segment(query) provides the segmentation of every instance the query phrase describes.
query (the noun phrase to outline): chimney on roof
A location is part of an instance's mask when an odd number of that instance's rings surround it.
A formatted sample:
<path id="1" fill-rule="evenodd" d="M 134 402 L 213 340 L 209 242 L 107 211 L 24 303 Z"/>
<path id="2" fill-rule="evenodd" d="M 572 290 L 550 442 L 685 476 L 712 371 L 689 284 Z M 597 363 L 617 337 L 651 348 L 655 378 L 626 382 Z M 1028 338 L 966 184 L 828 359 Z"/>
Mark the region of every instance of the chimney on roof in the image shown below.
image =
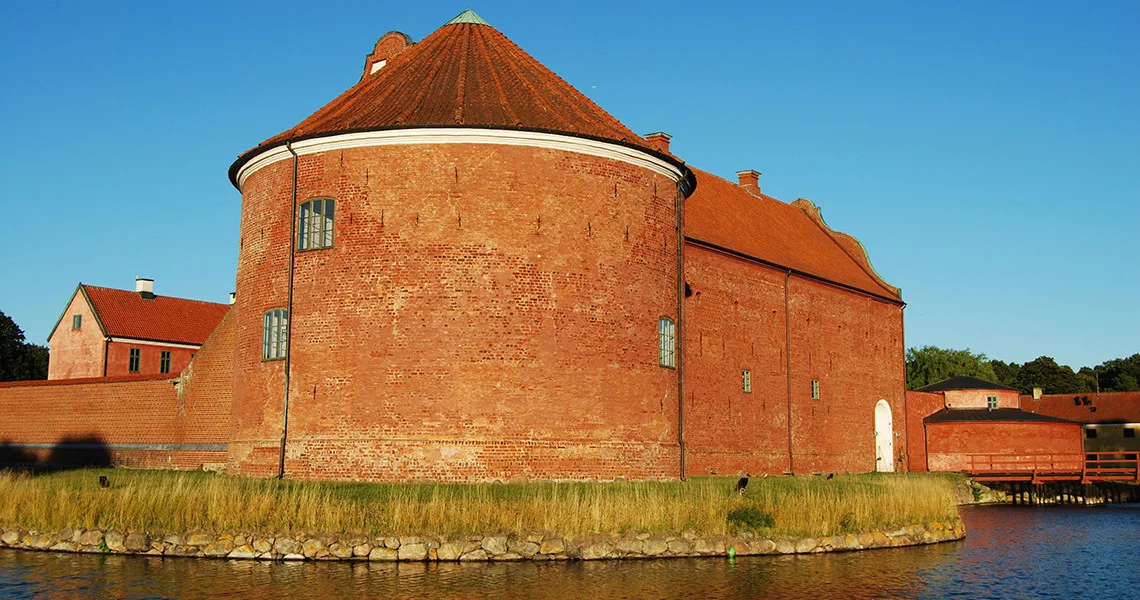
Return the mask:
<path id="1" fill-rule="evenodd" d="M 154 286 L 154 280 L 149 278 L 136 277 L 135 285 L 136 291 L 143 299 L 153 299 L 155 296 L 153 292 Z"/>
<path id="2" fill-rule="evenodd" d="M 748 188 L 754 188 L 756 193 L 760 193 L 759 178 L 761 174 L 760 172 L 753 170 L 743 170 L 737 172 L 738 178 L 738 183 L 741 187 Z"/>
<path id="3" fill-rule="evenodd" d="M 671 136 L 664 132 L 654 132 L 645 136 L 645 138 L 649 143 L 650 147 L 658 151 L 666 153 L 669 152 Z"/>

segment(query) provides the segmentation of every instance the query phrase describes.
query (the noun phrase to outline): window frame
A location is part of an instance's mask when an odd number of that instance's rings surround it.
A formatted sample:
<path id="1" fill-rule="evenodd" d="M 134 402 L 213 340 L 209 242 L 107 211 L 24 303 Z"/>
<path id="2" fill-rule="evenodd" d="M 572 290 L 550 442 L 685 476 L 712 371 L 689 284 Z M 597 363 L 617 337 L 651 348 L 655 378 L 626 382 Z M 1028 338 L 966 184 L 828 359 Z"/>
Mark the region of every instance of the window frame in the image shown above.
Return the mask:
<path id="1" fill-rule="evenodd" d="M 263 315 L 262 358 L 263 362 L 283 360 L 287 357 L 289 317 L 288 312 L 284 307 L 268 309 Z"/>
<path id="2" fill-rule="evenodd" d="M 742 370 L 742 391 L 745 393 L 752 393 L 752 382 L 751 371 L 747 369 Z"/>
<path id="3" fill-rule="evenodd" d="M 167 374 L 171 372 L 172 362 L 172 352 L 168 350 L 162 350 L 160 353 L 160 374 Z"/>
<path id="4" fill-rule="evenodd" d="M 993 410 L 999 408 L 999 397 L 995 395 L 987 395 L 987 409 Z"/>
<path id="5" fill-rule="evenodd" d="M 295 241 L 297 252 L 304 252 L 328 249 L 333 247 L 335 242 L 335 231 L 336 203 L 335 199 L 327 197 L 314 197 L 298 205 L 297 214 L 297 236 Z M 314 231 L 312 224 L 316 216 L 320 216 L 319 227 Z M 314 244 L 314 234 L 318 242 Z M 313 209 L 319 206 L 319 210 Z"/>
<path id="6" fill-rule="evenodd" d="M 80 330 L 82 327 L 82 315 L 78 314 L 74 314 L 72 320 L 72 330 Z"/>
<path id="7" fill-rule="evenodd" d="M 816 379 L 811 379 L 811 394 L 812 400 L 821 400 L 821 389 L 820 380 Z"/>
<path id="8" fill-rule="evenodd" d="M 128 357 L 128 373 L 141 373 L 141 348 L 135 347 L 130 347 Z"/>
<path id="9" fill-rule="evenodd" d="M 674 320 L 666 316 L 661 316 L 658 321 L 658 366 L 671 369 L 676 369 L 676 325 Z"/>

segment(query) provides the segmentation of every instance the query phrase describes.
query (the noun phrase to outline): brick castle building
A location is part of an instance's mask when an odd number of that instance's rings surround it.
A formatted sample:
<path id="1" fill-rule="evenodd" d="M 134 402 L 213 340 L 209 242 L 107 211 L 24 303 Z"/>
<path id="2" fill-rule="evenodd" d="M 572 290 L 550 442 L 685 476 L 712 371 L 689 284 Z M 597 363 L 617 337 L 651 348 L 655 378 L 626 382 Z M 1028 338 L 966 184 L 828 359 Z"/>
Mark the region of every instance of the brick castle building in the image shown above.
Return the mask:
<path id="1" fill-rule="evenodd" d="M 299 124 L 242 154 L 229 170 L 242 202 L 235 304 L 168 392 L 183 421 L 170 436 L 201 441 L 215 461 L 223 441 L 228 468 L 237 473 L 305 478 L 480 480 L 524 477 L 557 479 L 672 478 L 713 473 L 809 473 L 906 469 L 907 426 L 901 293 L 878 277 L 857 240 L 829 229 L 811 201 L 782 202 L 761 193 L 757 171 L 740 171 L 735 183 L 691 167 L 670 152 L 668 134 L 637 135 L 469 10 L 417 43 L 398 31 L 384 35 L 368 56 L 359 82 Z M 197 441 L 165 446 L 168 464 L 177 464 Z M 0 404 L 32 391 L 20 385 L 0 389 Z M 0 430 L 0 442 L 28 435 Z M 131 436 L 115 429 L 111 446 Z"/>

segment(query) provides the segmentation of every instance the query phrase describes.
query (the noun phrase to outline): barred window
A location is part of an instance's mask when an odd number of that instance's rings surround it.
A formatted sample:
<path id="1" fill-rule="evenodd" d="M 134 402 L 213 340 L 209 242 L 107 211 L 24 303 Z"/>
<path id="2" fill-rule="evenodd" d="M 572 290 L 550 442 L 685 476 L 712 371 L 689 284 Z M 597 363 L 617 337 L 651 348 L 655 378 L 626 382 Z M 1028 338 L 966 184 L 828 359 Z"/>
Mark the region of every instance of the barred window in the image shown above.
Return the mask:
<path id="1" fill-rule="evenodd" d="M 160 373 L 165 374 L 170 372 L 171 368 L 171 351 L 161 351 L 160 360 Z"/>
<path id="2" fill-rule="evenodd" d="M 300 204 L 298 235 L 298 250 L 310 250 L 328 248 L 332 247 L 333 241 L 335 203 L 333 199 L 317 198 Z"/>
<path id="3" fill-rule="evenodd" d="M 675 333 L 675 324 L 670 318 L 663 317 L 659 319 L 659 366 L 671 368 L 676 368 Z"/>
<path id="4" fill-rule="evenodd" d="M 811 382 L 811 395 L 813 400 L 819 400 L 821 396 L 820 395 L 820 384 L 819 380 L 814 380 L 814 378 Z"/>
<path id="5" fill-rule="evenodd" d="M 752 379 L 750 370 L 742 370 L 742 388 L 743 392 L 747 393 L 751 393 L 752 389 Z"/>
<path id="6" fill-rule="evenodd" d="M 129 348 L 129 373 L 140 373 L 141 354 L 141 350 L 138 348 Z"/>
<path id="7" fill-rule="evenodd" d="M 277 360 L 285 358 L 287 349 L 288 315 L 286 309 L 274 309 L 265 313 L 263 325 L 263 345 L 262 360 Z"/>

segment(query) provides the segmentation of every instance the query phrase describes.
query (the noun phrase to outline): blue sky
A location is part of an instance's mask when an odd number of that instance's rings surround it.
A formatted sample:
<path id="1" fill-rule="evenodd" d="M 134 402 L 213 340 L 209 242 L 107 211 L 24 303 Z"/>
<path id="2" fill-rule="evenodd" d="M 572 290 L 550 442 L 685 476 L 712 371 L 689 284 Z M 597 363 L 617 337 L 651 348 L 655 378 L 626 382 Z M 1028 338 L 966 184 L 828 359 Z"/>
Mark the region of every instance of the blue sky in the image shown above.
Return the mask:
<path id="1" fill-rule="evenodd" d="M 879 272 L 904 292 L 907 344 L 967 348 L 1018 363 L 1046 354 L 1075 367 L 1140 352 L 1140 183 L 1140 2 L 663 2 L 481 3 L 278 2 L 7 2 L 0 6 L 0 192 L 13 216 L 0 239 L 0 308 L 42 344 L 77 282 L 130 289 L 136 275 L 154 277 L 160 294 L 224 301 L 234 282 L 240 197 L 225 176 L 236 155 L 301 120 L 355 82 L 375 39 L 395 28 L 419 40 L 468 6 L 635 131 L 669 131 L 674 151 L 694 165 L 732 179 L 737 169 L 758 169 L 764 191 L 786 201 L 805 196 L 820 205 L 829 224 L 862 240 Z"/>

